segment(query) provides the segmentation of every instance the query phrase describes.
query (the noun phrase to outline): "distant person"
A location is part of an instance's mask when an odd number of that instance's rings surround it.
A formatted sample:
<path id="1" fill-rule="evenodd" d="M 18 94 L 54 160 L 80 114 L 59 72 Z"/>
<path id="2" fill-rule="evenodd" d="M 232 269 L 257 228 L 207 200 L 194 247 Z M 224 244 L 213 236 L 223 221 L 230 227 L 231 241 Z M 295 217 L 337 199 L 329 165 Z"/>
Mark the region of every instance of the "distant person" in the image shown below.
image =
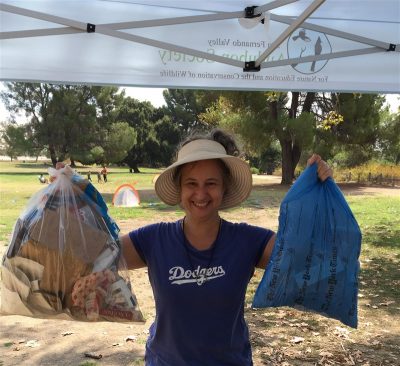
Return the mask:
<path id="1" fill-rule="evenodd" d="M 102 168 L 101 173 L 103 177 L 104 182 L 106 183 L 107 181 L 107 176 L 108 172 L 105 166 L 103 166 L 103 170 Z"/>
<path id="2" fill-rule="evenodd" d="M 98 183 L 102 183 L 101 172 L 96 172 L 97 176 Z"/>
<path id="3" fill-rule="evenodd" d="M 48 183 L 48 179 L 44 177 L 43 173 L 42 175 L 41 173 L 38 178 L 40 182 L 40 183 L 44 184 Z"/>
<path id="4" fill-rule="evenodd" d="M 87 180 L 91 182 L 92 182 L 91 177 L 91 172 L 90 170 L 87 174 Z"/>

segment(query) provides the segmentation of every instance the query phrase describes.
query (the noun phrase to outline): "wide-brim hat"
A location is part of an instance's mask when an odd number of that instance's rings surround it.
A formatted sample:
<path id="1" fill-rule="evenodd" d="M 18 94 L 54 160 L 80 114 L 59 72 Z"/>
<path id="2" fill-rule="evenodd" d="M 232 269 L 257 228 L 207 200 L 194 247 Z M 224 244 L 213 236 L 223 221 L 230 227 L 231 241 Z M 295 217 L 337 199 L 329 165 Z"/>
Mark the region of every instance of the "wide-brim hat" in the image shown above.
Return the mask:
<path id="1" fill-rule="evenodd" d="M 177 161 L 164 170 L 157 179 L 155 183 L 155 190 L 160 199 L 168 205 L 177 205 L 180 201 L 180 188 L 174 180 L 177 167 L 181 166 L 185 164 L 202 160 L 217 159 L 221 159 L 229 170 L 230 174 L 229 181 L 224 183 L 227 187 L 221 204 L 220 209 L 230 208 L 236 206 L 245 200 L 250 194 L 252 187 L 252 175 L 248 163 L 238 157 L 232 156 L 227 154 L 225 148 L 219 143 L 213 140 L 203 139 L 198 139 L 190 142 L 183 146 L 178 153 Z"/>

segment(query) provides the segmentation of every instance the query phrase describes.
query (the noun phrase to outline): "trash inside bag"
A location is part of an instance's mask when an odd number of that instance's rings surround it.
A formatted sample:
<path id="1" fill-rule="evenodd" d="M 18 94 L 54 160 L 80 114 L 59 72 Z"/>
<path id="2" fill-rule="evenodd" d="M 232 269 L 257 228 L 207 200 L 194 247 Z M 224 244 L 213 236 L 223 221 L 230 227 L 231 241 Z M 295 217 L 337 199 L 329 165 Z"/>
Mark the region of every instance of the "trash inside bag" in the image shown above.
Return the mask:
<path id="1" fill-rule="evenodd" d="M 121 258 L 121 244 L 118 238 L 119 228 L 107 213 L 107 206 L 98 191 L 87 181 L 73 171 L 68 165 L 59 170 L 49 169 L 50 175 L 55 178 L 54 182 L 35 194 L 15 224 L 11 241 L 1 263 L 1 272 L 2 278 L 0 312 L 4 314 L 12 314 L 46 318 L 74 319 L 84 321 L 144 321 L 128 278 L 118 267 Z"/>
<path id="2" fill-rule="evenodd" d="M 358 225 L 340 190 L 331 178 L 322 183 L 317 176 L 317 166 L 314 164 L 305 170 L 289 191 L 280 206 L 279 225 L 275 244 L 270 261 L 255 294 L 253 301 L 253 308 L 288 306 L 304 310 L 310 310 L 338 320 L 351 327 L 357 328 L 357 308 L 359 257 L 361 246 L 361 233 Z"/>

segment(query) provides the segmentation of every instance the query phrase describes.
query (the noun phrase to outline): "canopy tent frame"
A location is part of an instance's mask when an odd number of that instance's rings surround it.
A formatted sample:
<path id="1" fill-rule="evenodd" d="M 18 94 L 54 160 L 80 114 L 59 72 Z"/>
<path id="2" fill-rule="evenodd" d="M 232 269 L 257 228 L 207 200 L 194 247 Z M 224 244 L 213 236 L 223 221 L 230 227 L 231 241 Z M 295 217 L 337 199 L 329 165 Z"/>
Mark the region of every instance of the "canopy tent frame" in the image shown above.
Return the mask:
<path id="1" fill-rule="evenodd" d="M 269 14 L 270 20 L 289 25 L 255 61 L 241 61 L 166 42 L 126 33 L 119 30 L 128 29 L 163 26 L 201 22 L 208 22 L 227 19 L 256 18 L 261 22 L 264 20 L 263 13 L 300 0 L 277 0 L 260 6 L 246 7 L 243 11 L 229 12 L 218 12 L 210 14 L 149 20 L 99 24 L 87 23 L 6 4 L 0 2 L 0 11 L 8 12 L 54 23 L 64 25 L 65 27 L 46 29 L 35 29 L 19 31 L 0 32 L 0 39 L 15 39 L 19 38 L 88 33 L 96 33 L 132 42 L 139 43 L 213 61 L 240 68 L 244 71 L 258 71 L 262 69 L 309 62 L 392 51 L 400 52 L 400 45 L 357 35 L 331 28 L 314 24 L 306 21 L 315 10 L 323 4 L 326 0 L 315 0 L 296 18 Z M 273 61 L 264 61 L 288 36 L 300 27 L 306 29 L 325 33 L 333 36 L 374 47 L 360 48 L 348 51 L 337 52 Z"/>

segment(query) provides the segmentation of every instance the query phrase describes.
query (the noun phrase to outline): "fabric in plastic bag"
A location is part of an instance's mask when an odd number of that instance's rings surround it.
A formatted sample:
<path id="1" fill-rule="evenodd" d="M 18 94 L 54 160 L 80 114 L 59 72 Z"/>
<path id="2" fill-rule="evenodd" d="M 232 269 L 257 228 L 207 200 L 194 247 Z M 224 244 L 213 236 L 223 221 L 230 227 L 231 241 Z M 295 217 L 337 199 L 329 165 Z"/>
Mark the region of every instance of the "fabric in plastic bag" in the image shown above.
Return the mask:
<path id="1" fill-rule="evenodd" d="M 319 181 L 317 174 L 317 165 L 313 164 L 305 170 L 288 192 L 280 206 L 279 225 L 275 244 L 271 257 L 254 297 L 252 306 L 256 308 L 286 306 L 313 311 L 338 320 L 351 327 L 357 328 L 357 308 L 359 257 L 361 246 L 361 231 L 342 193 L 333 180 L 329 178 L 324 182 Z"/>
<path id="2" fill-rule="evenodd" d="M 0 312 L 4 314 L 12 314 L 46 318 L 74 319 L 84 321 L 144 321 L 143 317 L 127 276 L 122 276 L 118 270 L 121 254 L 121 244 L 118 237 L 119 229 L 107 212 L 107 207 L 99 192 L 86 180 L 67 166 L 59 170 L 49 169 L 49 174 L 55 178 L 54 182 L 38 192 L 33 196 L 15 224 L 11 240 L 1 265 L 2 278 Z"/>

